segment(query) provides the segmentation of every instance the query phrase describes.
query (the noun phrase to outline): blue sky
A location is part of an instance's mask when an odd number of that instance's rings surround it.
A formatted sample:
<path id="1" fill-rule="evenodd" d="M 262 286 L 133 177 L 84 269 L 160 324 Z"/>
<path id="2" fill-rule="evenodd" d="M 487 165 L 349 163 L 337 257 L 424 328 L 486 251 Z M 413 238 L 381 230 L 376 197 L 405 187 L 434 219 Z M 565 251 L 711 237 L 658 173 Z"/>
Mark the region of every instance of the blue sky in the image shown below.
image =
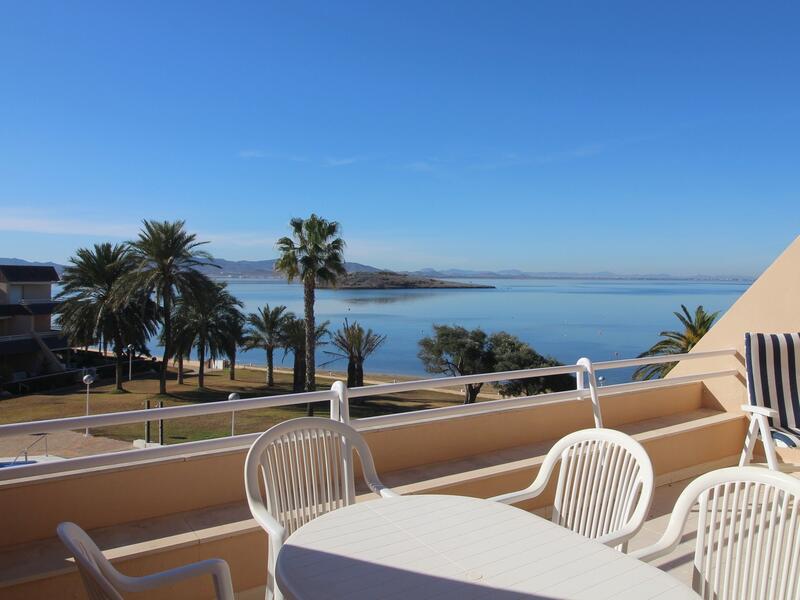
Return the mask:
<path id="1" fill-rule="evenodd" d="M 290 2 L 217 3 L 5 2 L 0 12 L 0 256 L 64 261 L 79 245 L 133 237 L 142 218 L 185 219 L 219 257 L 234 259 L 270 258 L 289 218 L 315 212 L 342 222 L 348 259 L 393 268 L 447 267 L 537 270 L 749 274 L 760 272 L 800 231 L 800 4 L 736 2 Z"/>

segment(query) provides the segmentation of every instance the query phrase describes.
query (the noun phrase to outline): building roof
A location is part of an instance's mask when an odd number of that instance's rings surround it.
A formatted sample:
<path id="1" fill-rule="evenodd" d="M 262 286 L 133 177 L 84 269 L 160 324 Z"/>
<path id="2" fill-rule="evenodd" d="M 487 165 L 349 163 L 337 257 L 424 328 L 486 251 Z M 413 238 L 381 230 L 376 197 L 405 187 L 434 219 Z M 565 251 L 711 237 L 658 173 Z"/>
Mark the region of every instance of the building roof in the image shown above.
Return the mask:
<path id="1" fill-rule="evenodd" d="M 41 282 L 43 283 L 59 281 L 59 277 L 54 267 L 50 266 L 10 265 L 0 265 L 0 280 L 11 283 L 18 282 Z"/>

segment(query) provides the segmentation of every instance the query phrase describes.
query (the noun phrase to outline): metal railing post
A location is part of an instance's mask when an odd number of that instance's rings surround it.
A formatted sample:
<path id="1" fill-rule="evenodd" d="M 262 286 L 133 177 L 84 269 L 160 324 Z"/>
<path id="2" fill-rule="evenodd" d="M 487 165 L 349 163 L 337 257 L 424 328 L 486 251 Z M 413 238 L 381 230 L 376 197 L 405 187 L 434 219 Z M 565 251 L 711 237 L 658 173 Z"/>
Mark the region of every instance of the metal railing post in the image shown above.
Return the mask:
<path id="1" fill-rule="evenodd" d="M 590 359 L 586 357 L 581 357 L 576 364 L 583 367 L 588 377 L 589 390 L 595 425 L 598 429 L 603 427 L 601 412 L 597 390 L 597 385 L 594 367 Z M 578 376 L 580 383 L 577 389 L 585 389 L 583 386 L 583 375 L 579 372 Z"/>
<path id="2" fill-rule="evenodd" d="M 231 437 L 235 436 L 235 415 L 236 411 L 235 410 L 231 412 Z M 237 393 L 230 393 L 227 400 L 232 401 L 239 400 L 241 396 Z"/>

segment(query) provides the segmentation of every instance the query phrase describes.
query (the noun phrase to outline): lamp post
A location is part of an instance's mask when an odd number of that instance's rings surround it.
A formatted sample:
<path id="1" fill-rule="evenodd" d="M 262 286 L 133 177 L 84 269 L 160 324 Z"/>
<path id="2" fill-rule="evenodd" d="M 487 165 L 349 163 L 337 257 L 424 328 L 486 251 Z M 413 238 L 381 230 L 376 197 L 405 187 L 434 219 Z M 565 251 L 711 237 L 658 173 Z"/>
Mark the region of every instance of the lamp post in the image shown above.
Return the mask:
<path id="1" fill-rule="evenodd" d="M 127 350 L 129 355 L 129 381 L 133 380 L 132 379 L 132 362 L 134 347 L 131 343 L 127 346 Z"/>
<path id="2" fill-rule="evenodd" d="M 231 436 L 235 436 L 235 411 L 232 411 L 231 416 Z M 237 393 L 230 393 L 227 400 L 232 401 L 239 400 L 241 396 Z"/>
<path id="3" fill-rule="evenodd" d="M 89 416 L 89 402 L 90 386 L 95 382 L 95 377 L 91 374 L 86 374 L 82 380 L 86 387 L 86 416 Z M 85 429 L 85 436 L 89 436 L 89 430 L 88 425 Z"/>

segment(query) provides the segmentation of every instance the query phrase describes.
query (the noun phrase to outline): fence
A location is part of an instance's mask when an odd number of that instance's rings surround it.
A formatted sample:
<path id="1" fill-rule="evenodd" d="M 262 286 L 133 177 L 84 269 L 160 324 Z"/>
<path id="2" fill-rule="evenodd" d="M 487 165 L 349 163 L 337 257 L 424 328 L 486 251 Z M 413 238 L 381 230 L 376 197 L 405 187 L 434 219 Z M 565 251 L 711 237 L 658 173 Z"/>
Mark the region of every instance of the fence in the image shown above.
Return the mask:
<path id="1" fill-rule="evenodd" d="M 735 376 L 740 372 L 736 369 L 708 371 L 688 376 L 611 385 L 598 388 L 596 375 L 599 371 L 654 364 L 737 355 L 736 349 L 592 363 L 588 358 L 581 358 L 573 365 L 372 385 L 348 389 L 342 381 L 335 382 L 329 390 L 232 400 L 218 402 L 138 410 L 4 425 L 0 425 L 0 439 L 15 436 L 89 428 L 226 413 L 234 413 L 253 409 L 281 407 L 317 402 L 329 402 L 331 418 L 348 423 L 360 430 L 445 419 L 571 400 L 587 400 L 591 403 L 596 426 L 602 426 L 599 397 L 610 393 L 652 389 L 714 378 Z M 572 390 L 484 401 L 463 405 L 424 409 L 394 414 L 351 419 L 349 403 L 350 399 L 467 385 L 543 377 L 573 373 L 576 377 L 576 388 Z M 0 481 L 34 475 L 215 450 L 248 447 L 258 434 L 254 433 L 162 446 L 150 447 L 69 459 L 61 461 L 1 468 Z"/>

